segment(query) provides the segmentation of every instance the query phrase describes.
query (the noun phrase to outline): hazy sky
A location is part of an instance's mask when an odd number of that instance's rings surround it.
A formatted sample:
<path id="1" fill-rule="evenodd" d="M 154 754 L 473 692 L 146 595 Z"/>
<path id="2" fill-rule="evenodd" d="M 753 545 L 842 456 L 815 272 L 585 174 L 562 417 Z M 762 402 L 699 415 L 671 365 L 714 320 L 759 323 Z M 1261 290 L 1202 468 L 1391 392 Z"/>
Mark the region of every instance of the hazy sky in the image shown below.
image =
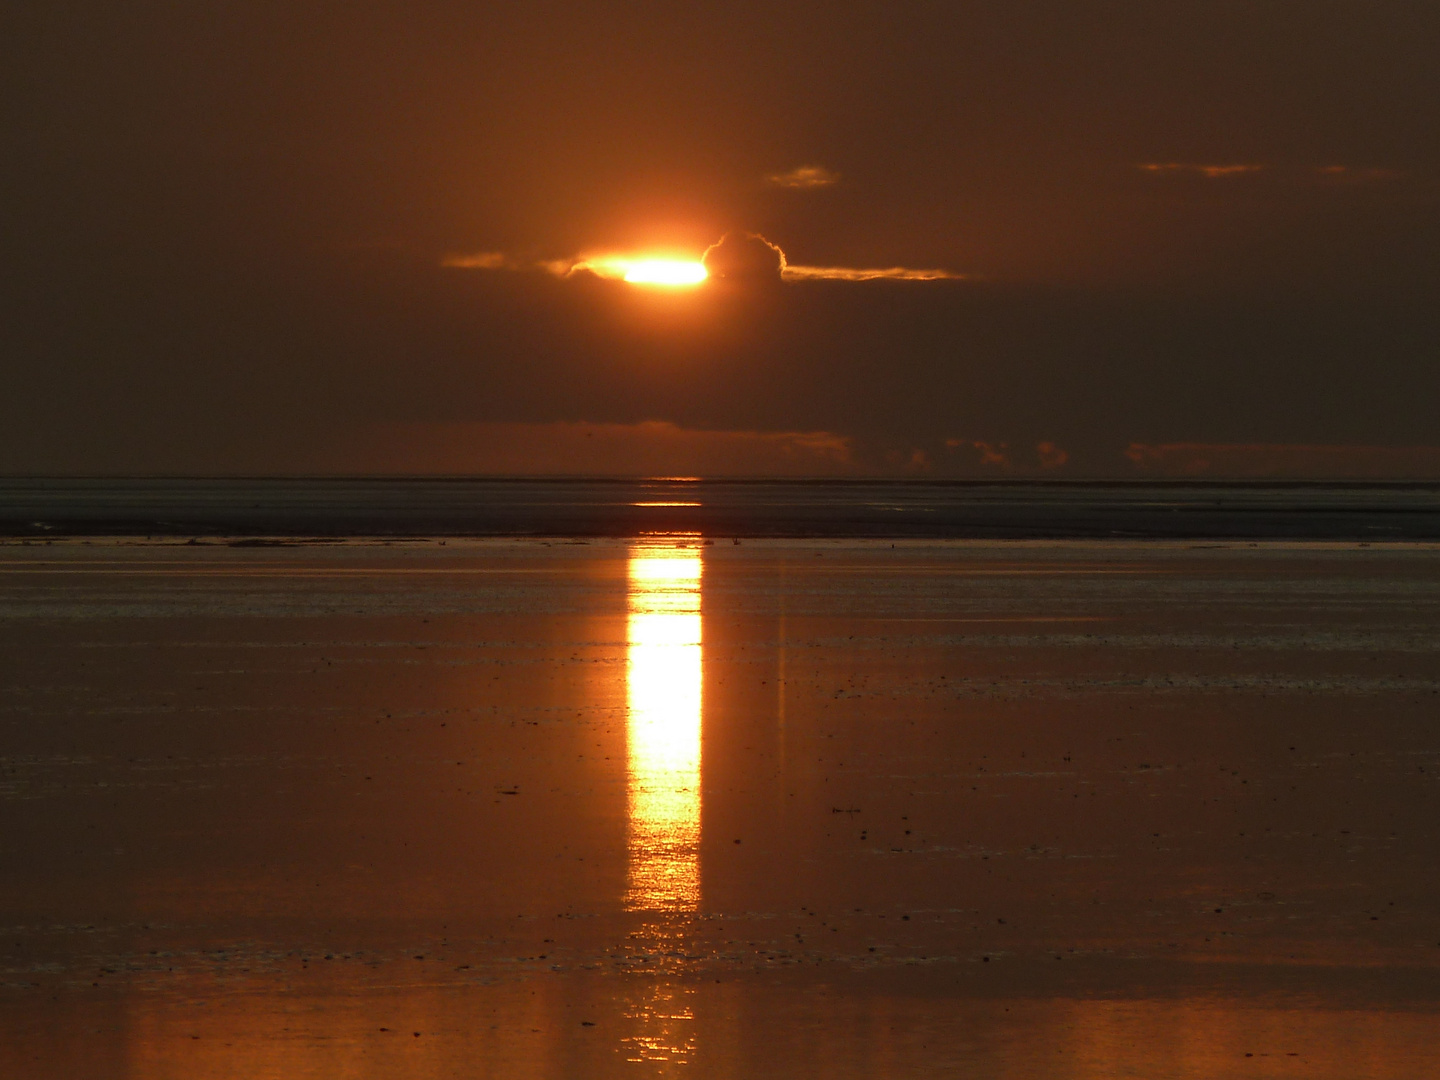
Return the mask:
<path id="1" fill-rule="evenodd" d="M 937 475 L 1133 475 L 1150 472 L 1439 473 L 1440 289 L 1440 7 L 1430 2 L 713 3 L 85 2 L 11 0 L 0 13 L 0 365 L 0 470 L 11 472 L 415 471 L 928 472 Z M 723 236 L 762 235 L 786 261 L 683 290 L 646 289 L 570 267 L 601 255 L 659 253 L 696 260 Z"/>

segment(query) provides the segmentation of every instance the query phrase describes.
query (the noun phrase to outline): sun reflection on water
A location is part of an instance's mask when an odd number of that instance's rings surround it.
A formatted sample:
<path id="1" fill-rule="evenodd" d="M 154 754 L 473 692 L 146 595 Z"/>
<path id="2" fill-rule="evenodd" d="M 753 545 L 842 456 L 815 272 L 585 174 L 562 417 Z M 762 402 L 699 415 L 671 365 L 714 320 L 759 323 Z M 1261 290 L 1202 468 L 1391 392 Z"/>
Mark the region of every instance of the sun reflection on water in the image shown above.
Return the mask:
<path id="1" fill-rule="evenodd" d="M 702 690 L 701 595 L 702 564 L 696 548 L 676 547 L 673 536 L 668 547 L 652 541 L 632 548 L 629 563 L 627 646 L 627 778 L 628 870 L 625 906 L 630 910 L 695 911 L 699 902 L 700 793 Z"/>
<path id="2" fill-rule="evenodd" d="M 666 1070 L 688 1064 L 696 1050 L 695 1019 L 687 991 L 671 976 L 686 951 L 683 919 L 698 909 L 700 897 L 699 849 L 701 832 L 702 670 L 701 562 L 697 536 L 672 535 L 639 543 L 631 549 L 628 566 L 627 672 L 627 885 L 624 905 L 628 910 L 645 913 L 643 924 L 630 936 L 633 946 L 655 963 L 644 965 L 649 977 L 625 1009 L 629 1030 L 620 1043 L 626 1059 Z"/>

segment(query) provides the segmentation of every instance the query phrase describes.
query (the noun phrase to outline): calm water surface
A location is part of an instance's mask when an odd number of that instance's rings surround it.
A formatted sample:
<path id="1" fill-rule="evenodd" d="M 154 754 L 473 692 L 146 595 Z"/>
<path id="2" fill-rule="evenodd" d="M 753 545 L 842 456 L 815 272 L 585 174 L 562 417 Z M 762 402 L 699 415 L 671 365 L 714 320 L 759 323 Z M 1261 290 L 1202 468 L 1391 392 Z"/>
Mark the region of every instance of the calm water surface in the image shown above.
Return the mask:
<path id="1" fill-rule="evenodd" d="M 1427 1077 L 1440 1047 L 1440 551 L 1425 545 L 717 541 L 676 533 L 639 540 L 359 542 L 278 548 L 115 541 L 0 546 L 0 1075 L 8 1077 L 1075 1077 Z"/>

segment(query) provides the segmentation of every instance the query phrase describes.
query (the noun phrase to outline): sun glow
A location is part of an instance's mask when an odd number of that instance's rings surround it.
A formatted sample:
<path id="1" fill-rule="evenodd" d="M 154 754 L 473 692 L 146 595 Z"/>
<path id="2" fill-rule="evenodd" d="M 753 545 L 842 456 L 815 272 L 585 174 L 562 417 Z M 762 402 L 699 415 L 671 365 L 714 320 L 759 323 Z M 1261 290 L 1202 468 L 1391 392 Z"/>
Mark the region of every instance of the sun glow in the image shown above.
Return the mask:
<path id="1" fill-rule="evenodd" d="M 706 269 L 700 262 L 670 259 L 648 258 L 629 262 L 622 279 L 628 283 L 665 286 L 687 286 L 699 284 L 708 277 Z"/>
<path id="2" fill-rule="evenodd" d="M 618 280 L 637 285 L 667 287 L 688 287 L 698 285 L 709 276 L 705 266 L 699 261 L 664 257 L 634 256 L 619 254 L 586 255 L 575 262 L 546 264 L 549 269 L 562 276 L 570 276 L 578 272 L 586 272 L 605 279 Z"/>

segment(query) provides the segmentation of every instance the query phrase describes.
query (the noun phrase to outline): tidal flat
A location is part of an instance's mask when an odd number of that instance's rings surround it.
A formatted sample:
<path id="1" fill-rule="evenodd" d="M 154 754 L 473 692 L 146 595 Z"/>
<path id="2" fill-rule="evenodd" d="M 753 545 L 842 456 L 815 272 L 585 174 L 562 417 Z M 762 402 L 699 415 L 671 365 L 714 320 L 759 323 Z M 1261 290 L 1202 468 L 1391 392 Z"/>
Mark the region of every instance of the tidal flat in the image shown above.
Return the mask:
<path id="1" fill-rule="evenodd" d="M 595 1077 L 1415 1078 L 1433 1076 L 1440 1051 L 1440 544 L 1330 542 L 744 540 L 675 535 L 628 540 L 62 540 L 0 544 L 0 1074 L 8 1078 L 546 1078 Z"/>

